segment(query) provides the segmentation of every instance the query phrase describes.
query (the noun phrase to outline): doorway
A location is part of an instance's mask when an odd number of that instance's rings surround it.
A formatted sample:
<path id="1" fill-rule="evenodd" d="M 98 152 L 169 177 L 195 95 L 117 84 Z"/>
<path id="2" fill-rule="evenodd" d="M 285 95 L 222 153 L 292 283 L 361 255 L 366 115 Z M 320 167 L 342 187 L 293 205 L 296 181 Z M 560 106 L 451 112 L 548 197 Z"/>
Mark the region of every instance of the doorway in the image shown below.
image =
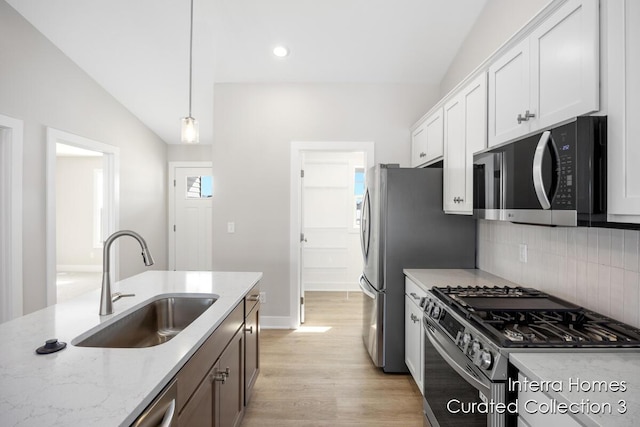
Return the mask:
<path id="1" fill-rule="evenodd" d="M 358 289 L 357 281 L 360 259 L 357 209 L 356 176 L 364 176 L 364 171 L 374 165 L 374 142 L 291 142 L 290 245 L 291 267 L 290 273 L 291 297 L 290 319 L 292 328 L 298 328 L 304 320 L 304 290 L 349 290 L 352 281 L 354 291 Z M 336 209 L 339 204 L 342 208 Z"/>
<path id="2" fill-rule="evenodd" d="M 13 319 L 22 315 L 23 311 L 22 257 L 22 214 L 23 122 L 17 119 L 0 115 L 0 323 Z"/>
<path id="3" fill-rule="evenodd" d="M 47 132 L 47 305 L 54 304 L 100 287 L 102 268 L 102 246 L 105 239 L 117 229 L 118 184 L 119 148 L 110 145 L 48 127 Z M 111 275 L 117 278 L 117 267 L 113 268 Z"/>
<path id="4" fill-rule="evenodd" d="M 169 162 L 169 240 L 169 269 L 184 271 L 212 271 L 212 231 L 213 219 L 212 214 L 213 184 L 212 167 L 211 162 Z"/>

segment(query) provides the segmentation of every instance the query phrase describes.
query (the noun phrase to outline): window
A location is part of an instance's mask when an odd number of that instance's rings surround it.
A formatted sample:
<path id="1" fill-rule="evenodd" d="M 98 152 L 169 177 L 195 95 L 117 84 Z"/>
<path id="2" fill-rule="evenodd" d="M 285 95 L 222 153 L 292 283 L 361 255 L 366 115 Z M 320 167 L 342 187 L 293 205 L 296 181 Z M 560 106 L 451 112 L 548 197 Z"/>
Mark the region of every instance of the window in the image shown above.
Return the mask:
<path id="1" fill-rule="evenodd" d="M 196 199 L 211 198 L 213 195 L 213 176 L 188 176 L 186 180 L 187 187 L 186 190 L 186 199 Z"/>
<path id="2" fill-rule="evenodd" d="M 354 205 L 355 209 L 354 222 L 353 228 L 359 228 L 361 220 L 362 210 L 363 197 L 365 188 L 365 172 L 364 168 L 354 168 Z"/>

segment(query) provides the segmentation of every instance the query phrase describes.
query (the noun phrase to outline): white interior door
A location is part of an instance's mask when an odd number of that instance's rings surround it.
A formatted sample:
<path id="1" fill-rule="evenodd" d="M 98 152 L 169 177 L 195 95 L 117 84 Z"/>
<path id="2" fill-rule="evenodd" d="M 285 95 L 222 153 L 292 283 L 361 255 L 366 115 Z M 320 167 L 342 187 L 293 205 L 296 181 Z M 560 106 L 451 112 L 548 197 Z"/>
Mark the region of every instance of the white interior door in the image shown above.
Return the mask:
<path id="1" fill-rule="evenodd" d="M 360 249 L 358 205 L 361 201 L 364 183 L 356 184 L 357 178 L 364 179 L 364 153 L 338 152 L 306 152 L 304 156 L 304 179 L 302 183 L 301 210 L 302 232 L 304 236 L 304 241 L 301 246 L 301 293 L 305 290 L 322 291 L 346 291 L 358 289 L 358 279 L 362 266 Z"/>
<path id="2" fill-rule="evenodd" d="M 174 247 L 170 254 L 173 258 L 173 270 L 186 270 L 191 271 L 212 269 L 212 212 L 213 180 L 211 167 L 175 167 L 173 187 L 174 193 L 174 224 L 173 229 L 174 239 Z"/>

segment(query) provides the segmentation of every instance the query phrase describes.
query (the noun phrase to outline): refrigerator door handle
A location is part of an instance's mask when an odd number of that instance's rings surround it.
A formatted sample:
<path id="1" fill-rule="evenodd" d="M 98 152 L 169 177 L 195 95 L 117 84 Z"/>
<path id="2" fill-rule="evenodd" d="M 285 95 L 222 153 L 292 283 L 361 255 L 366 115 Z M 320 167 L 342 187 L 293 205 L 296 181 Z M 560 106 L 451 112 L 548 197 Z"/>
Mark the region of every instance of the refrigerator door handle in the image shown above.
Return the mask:
<path id="1" fill-rule="evenodd" d="M 364 196 L 362 209 L 360 229 L 361 239 L 361 244 L 363 257 L 366 263 L 368 256 L 370 238 L 370 203 L 369 192 L 367 188 Z"/>
<path id="2" fill-rule="evenodd" d="M 359 281 L 359 285 L 361 289 L 368 297 L 372 299 L 376 299 L 376 295 L 375 291 L 368 282 L 364 275 L 361 275 Z"/>

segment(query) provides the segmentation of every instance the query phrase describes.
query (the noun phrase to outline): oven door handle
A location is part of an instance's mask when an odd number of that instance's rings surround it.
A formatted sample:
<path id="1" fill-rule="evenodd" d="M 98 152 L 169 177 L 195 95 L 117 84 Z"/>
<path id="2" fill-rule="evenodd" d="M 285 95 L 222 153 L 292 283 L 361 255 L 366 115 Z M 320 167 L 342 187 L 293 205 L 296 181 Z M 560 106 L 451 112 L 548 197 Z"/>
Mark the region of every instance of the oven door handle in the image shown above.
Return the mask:
<path id="1" fill-rule="evenodd" d="M 491 396 L 490 385 L 484 383 L 469 372 L 463 367 L 458 364 L 448 353 L 444 345 L 440 343 L 440 341 L 431 328 L 434 328 L 428 323 L 425 321 L 423 327 L 430 342 L 442 358 L 461 376 L 472 386 L 486 396 Z M 454 351 L 459 351 L 457 346 Z M 428 382 L 428 377 L 424 379 Z"/>

